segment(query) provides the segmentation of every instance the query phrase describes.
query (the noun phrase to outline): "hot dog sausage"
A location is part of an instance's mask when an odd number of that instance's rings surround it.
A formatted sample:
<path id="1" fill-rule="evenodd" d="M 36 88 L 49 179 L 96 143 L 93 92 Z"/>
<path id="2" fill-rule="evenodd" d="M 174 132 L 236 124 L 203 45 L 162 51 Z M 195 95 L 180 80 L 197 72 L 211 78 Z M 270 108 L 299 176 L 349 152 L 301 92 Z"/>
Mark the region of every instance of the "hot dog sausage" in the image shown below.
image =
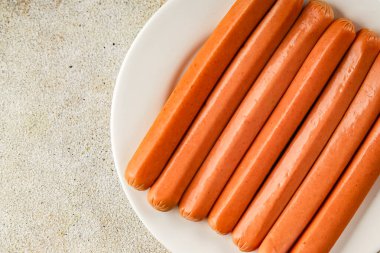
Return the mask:
<path id="1" fill-rule="evenodd" d="M 259 249 L 259 253 L 284 253 L 288 251 L 310 221 L 338 179 L 342 172 L 349 162 L 370 128 L 375 121 L 380 112 L 380 55 L 375 62 L 349 108 L 331 138 L 297 191 L 264 240 Z"/>
<path id="2" fill-rule="evenodd" d="M 259 77 L 248 93 L 212 149 L 184 195 L 180 203 L 180 211 L 183 216 L 191 220 L 199 220 L 205 218 L 237 164 L 264 123 L 276 105 L 278 101 L 290 83 L 291 79 L 281 80 L 282 76 L 278 76 L 278 78 L 273 78 L 273 71 L 270 69 Z M 332 21 L 333 15 L 331 8 L 325 3 L 314 0 L 311 4 L 315 10 L 311 14 L 327 23 Z M 276 5 L 285 12 L 289 7 L 289 1 L 278 1 Z"/>
<path id="3" fill-rule="evenodd" d="M 150 204 L 157 209 L 163 211 L 167 211 L 177 205 L 183 193 L 211 148 L 233 113 L 256 78 L 284 37 L 294 22 L 302 8 L 302 1 L 298 0 L 287 3 L 286 11 L 282 9 L 279 1 L 266 16 L 253 33 L 230 65 L 196 118 L 175 152 L 161 175 L 149 191 L 148 198 Z"/>
<path id="4" fill-rule="evenodd" d="M 380 121 L 379 118 L 360 148 L 358 152 L 327 200 L 309 226 L 290 252 L 295 253 L 312 253 L 329 252 L 357 210 L 367 194 L 380 174 Z M 376 79 L 379 80 L 379 74 Z"/>
<path id="5" fill-rule="evenodd" d="M 276 0 L 237 0 L 200 50 L 188 68 L 170 96 L 145 137 L 142 141 L 126 168 L 125 179 L 130 185 L 139 190 L 143 190 L 149 188 L 159 175 L 182 137 L 227 66 L 245 41 L 251 32 L 273 4 Z"/>
<path id="6" fill-rule="evenodd" d="M 233 238 L 235 243 L 240 247 L 244 249 L 256 249 L 262 241 L 300 184 L 332 134 L 356 93 L 369 70 L 373 62 L 379 51 L 379 46 L 377 42 L 374 38 L 374 34 L 367 30 L 361 30 L 351 48 L 314 107 L 293 140 L 257 195 L 252 202 L 233 232 Z"/>
<path id="7" fill-rule="evenodd" d="M 253 143 L 215 204 L 209 216 L 208 220 L 212 228 L 221 233 L 226 233 L 231 232 L 269 172 L 271 168 L 302 120 L 333 72 L 346 51 L 348 49 L 355 37 L 355 30 L 353 25 L 350 21 L 343 19 L 339 19 L 333 23 L 323 35 L 312 51 L 290 86 Z"/>

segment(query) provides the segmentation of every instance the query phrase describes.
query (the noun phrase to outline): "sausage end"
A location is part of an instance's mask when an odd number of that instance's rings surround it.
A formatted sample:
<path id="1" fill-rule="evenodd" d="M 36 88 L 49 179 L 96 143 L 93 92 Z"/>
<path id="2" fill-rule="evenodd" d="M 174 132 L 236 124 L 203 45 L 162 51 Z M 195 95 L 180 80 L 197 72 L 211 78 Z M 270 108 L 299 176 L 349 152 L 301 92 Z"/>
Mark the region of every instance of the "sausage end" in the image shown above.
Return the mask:
<path id="1" fill-rule="evenodd" d="M 311 8 L 327 18 L 332 19 L 330 20 L 334 19 L 334 13 L 333 9 L 327 2 L 320 0 L 313 0 L 311 1 L 310 1 L 307 7 L 307 8 Z"/>
<path id="2" fill-rule="evenodd" d="M 249 231 L 248 227 L 243 226 L 243 229 L 241 226 L 239 229 L 239 223 L 237 227 L 236 227 L 232 233 L 232 237 L 234 244 L 238 246 L 238 247 L 241 251 L 248 252 L 256 250 L 260 245 L 262 240 L 258 240 L 257 236 L 255 236 Z"/>
<path id="3" fill-rule="evenodd" d="M 179 211 L 181 215 L 182 216 L 186 219 L 192 221 L 196 221 L 194 222 L 200 221 L 204 218 L 202 217 L 198 217 L 191 211 L 186 210 L 185 208 L 180 206 Z"/>
<path id="4" fill-rule="evenodd" d="M 340 18 L 336 20 L 335 23 L 341 25 L 343 30 L 350 32 L 355 33 L 355 27 L 352 21 L 348 19 L 344 18 Z"/>
<path id="5" fill-rule="evenodd" d="M 158 199 L 156 195 L 152 192 L 152 188 L 151 188 L 148 193 L 147 197 L 148 201 L 151 205 L 153 207 L 157 210 L 159 211 L 166 212 L 172 209 L 173 209 L 176 204 L 174 203 L 169 203 L 169 201 L 160 199 Z"/>
<path id="6" fill-rule="evenodd" d="M 231 232 L 227 229 L 222 227 L 223 226 L 218 226 L 218 220 L 213 217 L 209 216 L 208 219 L 208 223 L 211 228 L 219 234 L 225 235 Z"/>
<path id="7" fill-rule="evenodd" d="M 125 179 L 128 184 L 129 185 L 136 189 L 136 190 L 143 191 L 148 189 L 149 187 L 148 188 L 145 184 L 137 182 L 137 181 L 136 177 L 132 176 L 128 173 L 128 169 L 125 174 Z"/>
<path id="8" fill-rule="evenodd" d="M 239 236 L 239 237 L 234 236 L 234 233 L 233 236 L 233 241 L 238 247 L 240 251 L 247 252 L 254 251 L 257 247 L 253 246 L 252 243 L 245 240 L 244 237 Z"/>
<path id="9" fill-rule="evenodd" d="M 366 42 L 371 43 L 376 43 L 378 47 L 379 45 L 380 47 L 380 40 L 376 33 L 370 29 L 364 28 L 359 31 L 359 35 L 357 36 L 362 36 Z"/>

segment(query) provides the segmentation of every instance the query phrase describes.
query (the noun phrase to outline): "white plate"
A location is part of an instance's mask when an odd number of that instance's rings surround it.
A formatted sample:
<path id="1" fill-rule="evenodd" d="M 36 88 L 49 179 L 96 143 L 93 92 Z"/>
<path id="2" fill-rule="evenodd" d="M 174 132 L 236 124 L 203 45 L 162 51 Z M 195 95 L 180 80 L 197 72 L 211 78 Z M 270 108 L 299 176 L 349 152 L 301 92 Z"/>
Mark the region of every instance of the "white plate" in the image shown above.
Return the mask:
<path id="1" fill-rule="evenodd" d="M 132 206 L 139 217 L 152 234 L 169 250 L 176 253 L 210 253 L 239 252 L 232 242 L 230 236 L 220 236 L 210 229 L 205 221 L 196 223 L 185 220 L 178 213 L 177 209 L 164 213 L 155 210 L 146 202 L 146 192 L 138 192 L 127 185 L 123 176 L 125 167 L 135 150 L 161 108 L 176 82 L 191 58 L 235 0 L 169 0 L 149 21 L 141 31 L 130 48 L 121 67 L 114 92 L 111 116 L 111 135 L 112 149 L 117 170 L 121 184 Z M 376 184 L 356 215 L 334 248 L 333 252 L 358 253 L 374 253 L 380 251 L 380 179 Z M 356 21 L 358 25 L 364 25 L 380 33 L 380 0 L 330 0 L 338 16 L 344 16 Z"/>

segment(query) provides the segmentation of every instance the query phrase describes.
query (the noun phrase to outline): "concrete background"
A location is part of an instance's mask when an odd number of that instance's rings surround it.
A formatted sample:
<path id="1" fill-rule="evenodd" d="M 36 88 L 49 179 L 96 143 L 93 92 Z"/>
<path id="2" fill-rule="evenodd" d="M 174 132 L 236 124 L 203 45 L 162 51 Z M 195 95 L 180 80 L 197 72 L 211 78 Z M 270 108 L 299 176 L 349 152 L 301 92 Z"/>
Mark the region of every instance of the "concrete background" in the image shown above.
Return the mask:
<path id="1" fill-rule="evenodd" d="M 0 0 L 0 231 L 0 252 L 167 252 L 144 227 L 132 210 L 119 184 L 112 158 L 109 134 L 109 122 L 112 93 L 119 67 L 131 43 L 148 18 L 166 1 L 163 0 Z"/>

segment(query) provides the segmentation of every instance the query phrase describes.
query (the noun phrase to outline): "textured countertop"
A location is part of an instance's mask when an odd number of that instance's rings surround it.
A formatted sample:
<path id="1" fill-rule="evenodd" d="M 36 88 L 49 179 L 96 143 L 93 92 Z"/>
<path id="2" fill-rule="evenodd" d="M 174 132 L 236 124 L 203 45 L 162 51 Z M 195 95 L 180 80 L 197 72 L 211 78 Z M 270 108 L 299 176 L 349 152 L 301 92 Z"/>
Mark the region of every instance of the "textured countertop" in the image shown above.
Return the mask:
<path id="1" fill-rule="evenodd" d="M 0 1 L 0 205 L 0 252 L 167 252 L 144 227 L 131 208 L 119 184 L 112 158 L 109 134 L 109 122 L 112 93 L 118 71 L 125 54 L 138 32 L 151 15 L 163 4 L 165 0 L 53 0 L 49 1 L 35 0 Z"/>

